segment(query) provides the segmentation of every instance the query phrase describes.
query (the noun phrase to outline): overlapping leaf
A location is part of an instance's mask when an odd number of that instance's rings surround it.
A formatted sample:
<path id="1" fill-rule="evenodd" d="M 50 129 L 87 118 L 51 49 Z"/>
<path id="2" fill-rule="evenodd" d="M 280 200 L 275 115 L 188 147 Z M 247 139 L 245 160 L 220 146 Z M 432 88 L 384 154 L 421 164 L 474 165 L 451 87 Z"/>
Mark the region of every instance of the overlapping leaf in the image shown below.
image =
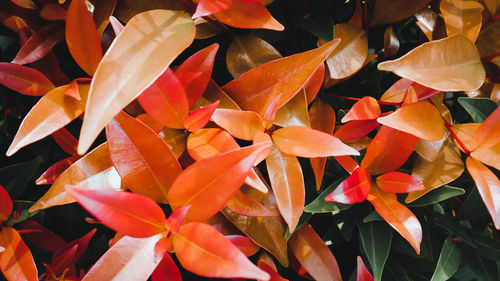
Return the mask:
<path id="1" fill-rule="evenodd" d="M 0 63 L 0 83 L 9 88 L 13 90 L 26 95 L 37 96 L 41 96 L 45 94 L 54 88 L 53 84 L 44 74 L 37 70 L 32 68 L 11 63 Z"/>
<path id="2" fill-rule="evenodd" d="M 0 232 L 0 246 L 6 250 L 0 252 L 0 268 L 4 276 L 9 280 L 19 280 L 36 281 L 38 280 L 37 271 L 33 257 L 29 249 L 23 241 L 17 231 L 10 227 L 4 227 Z"/>

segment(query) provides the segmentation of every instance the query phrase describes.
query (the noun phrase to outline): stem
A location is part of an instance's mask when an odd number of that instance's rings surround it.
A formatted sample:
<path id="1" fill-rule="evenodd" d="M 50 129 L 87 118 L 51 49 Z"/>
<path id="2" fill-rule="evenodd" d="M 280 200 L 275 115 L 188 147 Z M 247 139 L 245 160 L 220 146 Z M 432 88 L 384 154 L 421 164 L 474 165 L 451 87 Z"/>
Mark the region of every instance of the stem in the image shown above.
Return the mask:
<path id="1" fill-rule="evenodd" d="M 459 145 L 467 156 L 470 156 L 471 152 L 465 145 L 461 140 L 455 133 L 452 128 L 452 125 L 445 120 L 443 116 L 443 120 L 446 128 L 447 128 L 451 135 Z"/>
<path id="2" fill-rule="evenodd" d="M 500 56 L 500 52 L 497 52 L 486 56 L 482 58 L 481 57 L 481 61 L 486 62 L 491 62 L 491 60 L 498 56 Z"/>
<path id="3" fill-rule="evenodd" d="M 338 95 L 331 93 L 326 93 L 327 96 L 330 96 L 339 98 L 343 99 L 352 100 L 358 101 L 362 99 L 360 98 L 350 97 Z M 380 104 L 384 105 L 399 106 L 401 105 L 401 103 L 389 102 L 378 100 L 377 99 L 377 103 Z"/>

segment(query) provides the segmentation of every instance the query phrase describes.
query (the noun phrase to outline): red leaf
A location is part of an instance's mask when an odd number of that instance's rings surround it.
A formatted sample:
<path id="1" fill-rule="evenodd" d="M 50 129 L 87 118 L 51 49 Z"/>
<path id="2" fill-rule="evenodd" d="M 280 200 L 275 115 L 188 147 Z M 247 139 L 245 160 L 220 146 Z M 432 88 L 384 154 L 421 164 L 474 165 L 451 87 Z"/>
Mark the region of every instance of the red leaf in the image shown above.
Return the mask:
<path id="1" fill-rule="evenodd" d="M 56 25 L 49 25 L 42 28 L 30 37 L 23 45 L 12 62 L 13 63 L 22 65 L 34 62 L 46 56 L 52 49 L 55 45 L 64 39 L 64 31 L 60 25 L 54 24 Z"/>
<path id="2" fill-rule="evenodd" d="M 208 225 L 200 223 L 190 223 L 182 226 L 179 233 L 173 236 L 173 242 L 177 257 L 180 263 L 188 270 L 196 274 L 207 277 L 230 278 L 234 278 L 269 279 L 269 275 L 261 270 L 248 260 L 242 252 L 220 233 Z"/>
<path id="3" fill-rule="evenodd" d="M 416 191 L 424 190 L 425 187 L 420 180 L 411 175 L 399 172 L 389 172 L 377 177 L 376 182 L 379 187 L 383 190 L 387 192 L 396 193 L 408 193 Z"/>
<path id="4" fill-rule="evenodd" d="M 191 205 L 187 218 L 191 220 L 197 220 L 202 221 L 212 216 L 222 209 L 225 204 L 243 183 L 245 179 L 250 172 L 252 167 L 257 164 L 256 160 L 268 155 L 271 145 L 269 141 L 256 144 L 224 153 L 205 159 L 198 161 L 183 171 L 177 178 L 169 191 L 168 196 L 172 209 L 176 210 L 184 206 Z"/>
<path id="5" fill-rule="evenodd" d="M 295 256 L 312 277 L 317 280 L 325 280 L 340 281 L 342 280 L 339 268 L 335 258 L 327 246 L 310 225 L 306 223 L 301 227 L 295 231 L 289 241 L 289 245 Z"/>
<path id="6" fill-rule="evenodd" d="M 331 193 L 325 198 L 325 201 L 340 202 L 338 203 L 348 204 L 359 203 L 364 201 L 369 193 L 371 189 L 371 177 L 367 171 L 363 167 L 359 167 L 346 179 Z"/>
<path id="7" fill-rule="evenodd" d="M 370 120 L 375 119 L 380 116 L 381 112 L 380 107 L 376 99 L 369 96 L 364 96 L 361 100 L 357 101 L 343 118 L 342 118 L 341 122 L 344 123 L 355 120 Z"/>
<path id="8" fill-rule="evenodd" d="M 193 107 L 205 90 L 210 80 L 212 72 L 213 65 L 217 51 L 219 47 L 219 44 L 215 43 L 197 52 L 183 62 L 175 72 L 176 76 L 182 81 L 180 77 L 188 72 L 197 74 L 194 79 L 190 79 L 188 83 L 184 85 L 185 90 L 189 101 L 189 108 Z"/>
<path id="9" fill-rule="evenodd" d="M 67 12 L 66 27 L 66 40 L 69 51 L 74 59 L 83 70 L 91 76 L 93 76 L 102 57 L 102 51 L 100 38 L 91 15 L 84 0 L 72 0 Z"/>
<path id="10" fill-rule="evenodd" d="M 32 255 L 29 249 L 25 244 L 16 230 L 10 227 L 4 227 L 0 233 L 0 247 L 2 247 L 6 250 L 0 253 L 0 268 L 4 276 L 9 280 L 19 280 L 36 281 L 38 280 L 37 271 Z"/>
<path id="11" fill-rule="evenodd" d="M 39 185 L 53 184 L 60 175 L 74 163 L 79 159 L 82 157 L 78 155 L 75 155 L 61 160 L 57 162 L 52 165 L 36 180 L 36 184 Z"/>
<path id="12" fill-rule="evenodd" d="M 376 119 L 371 120 L 358 120 L 352 121 L 346 124 L 341 127 L 335 132 L 334 136 L 340 139 L 341 141 L 346 142 L 355 140 L 366 135 L 375 129 L 379 126 L 379 124 Z"/>
<path id="13" fill-rule="evenodd" d="M 46 265 L 46 267 L 49 267 L 52 272 L 57 276 L 61 275 L 64 271 L 66 269 L 70 267 L 71 263 L 71 262 L 74 258 L 77 250 L 79 246 L 75 244 L 71 247 L 60 253 L 56 256 L 53 256 L 52 261 L 50 265 Z"/>
<path id="14" fill-rule="evenodd" d="M 369 273 L 364 264 L 363 261 L 359 255 L 357 258 L 357 276 L 356 281 L 372 281 L 374 280 L 373 276 Z"/>
<path id="15" fill-rule="evenodd" d="M 163 258 L 151 275 L 151 280 L 154 281 L 182 281 L 182 278 L 179 270 L 177 266 L 168 253 L 163 256 Z"/>
<path id="16" fill-rule="evenodd" d="M 34 232 L 23 234 L 23 237 L 28 240 L 37 247 L 51 252 L 56 252 L 61 246 L 67 244 L 64 240 L 56 234 L 52 232 L 36 222 L 32 220 L 26 220 L 19 223 L 20 229 L 30 229 L 35 230 Z"/>
<path id="17" fill-rule="evenodd" d="M 254 243 L 251 239 L 245 236 L 239 235 L 227 235 L 226 238 L 234 245 L 244 254 L 248 257 L 253 255 L 257 253 L 260 249 L 260 247 Z"/>
<path id="18" fill-rule="evenodd" d="M 466 164 L 467 169 L 471 175 L 474 181 L 484 203 L 494 223 L 496 229 L 500 229 L 500 181 L 493 172 L 477 160 L 471 157 L 467 157 Z"/>
<path id="19" fill-rule="evenodd" d="M 278 274 L 276 266 L 273 260 L 266 253 L 262 253 L 259 258 L 257 263 L 259 268 L 260 268 L 269 274 L 272 277 L 267 281 L 289 281 Z"/>
<path id="20" fill-rule="evenodd" d="M 10 216 L 11 212 L 12 214 L 13 204 L 11 198 L 7 191 L 0 185 L 0 222 L 2 222 L 7 221 Z"/>
<path id="21" fill-rule="evenodd" d="M 146 89 L 137 99 L 146 112 L 159 122 L 170 128 L 184 129 L 183 122 L 189 112 L 189 106 L 187 97 L 183 86 L 170 68 L 167 68 L 163 74 L 155 80 L 153 84 Z"/>
<path id="22" fill-rule="evenodd" d="M 94 228 L 94 229 L 82 237 L 72 241 L 64 245 L 57 250 L 59 251 L 54 252 L 52 260 L 61 260 L 61 256 L 67 251 L 71 249 L 75 246 L 77 247 L 73 255 L 72 259 L 68 260 L 67 263 L 62 269 L 63 270 L 70 265 L 76 262 L 81 257 L 82 257 L 88 246 L 90 240 L 96 232 L 98 230 Z"/>
<path id="23" fill-rule="evenodd" d="M 184 126 L 188 131 L 195 132 L 203 128 L 210 120 L 212 116 L 220 102 L 221 101 L 217 101 L 213 103 L 195 110 L 186 117 L 184 121 Z"/>
<path id="24" fill-rule="evenodd" d="M 109 190 L 92 190 L 73 187 L 68 187 L 67 190 L 83 207 L 102 222 L 102 223 L 116 231 L 132 237 L 148 237 L 162 232 L 166 230 L 164 226 L 166 219 L 162 209 L 152 200 L 144 196 L 123 191 Z"/>
<path id="25" fill-rule="evenodd" d="M 232 0 L 200 0 L 197 5 L 196 10 L 192 17 L 194 18 L 192 19 L 199 17 L 208 16 L 218 12 L 223 11 L 229 8 L 232 2 Z"/>
<path id="26" fill-rule="evenodd" d="M 44 74 L 37 70 L 29 67 L 23 66 L 17 64 L 11 63 L 0 62 L 0 83 L 9 88 L 25 95 L 36 96 L 40 96 L 44 95 L 51 90 L 55 88 L 53 84 Z"/>
<path id="27" fill-rule="evenodd" d="M 77 153 L 77 147 L 78 141 L 68 130 L 63 127 L 63 128 L 60 129 L 51 134 L 54 140 L 59 146 L 60 148 L 69 154 L 74 155 L 78 154 Z"/>
<path id="28" fill-rule="evenodd" d="M 279 214 L 267 208 L 256 200 L 237 191 L 226 204 L 226 207 L 233 212 L 240 215 L 250 217 L 262 217 L 279 216 Z"/>
<path id="29" fill-rule="evenodd" d="M 378 214 L 404 238 L 408 241 L 415 250 L 417 254 L 420 254 L 420 245 L 422 238 L 422 228 L 416 216 L 405 206 L 398 202 L 396 194 L 392 193 L 388 193 L 380 189 L 375 185 L 366 199 L 371 202 Z"/>
<path id="30" fill-rule="evenodd" d="M 176 210 L 172 212 L 170 216 L 168 218 L 165 224 L 168 230 L 174 233 L 178 233 L 180 228 L 186 217 L 187 213 L 190 208 L 190 205 L 183 207 Z"/>

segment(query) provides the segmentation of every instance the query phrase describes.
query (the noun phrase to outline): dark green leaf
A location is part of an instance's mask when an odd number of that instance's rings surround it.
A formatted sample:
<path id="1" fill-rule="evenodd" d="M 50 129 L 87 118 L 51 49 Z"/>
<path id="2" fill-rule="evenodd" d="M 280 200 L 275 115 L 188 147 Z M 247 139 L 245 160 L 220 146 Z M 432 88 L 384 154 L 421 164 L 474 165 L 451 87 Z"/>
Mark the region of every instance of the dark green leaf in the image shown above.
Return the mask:
<path id="1" fill-rule="evenodd" d="M 465 192 L 465 190 L 460 188 L 446 185 L 440 187 L 429 192 L 420 198 L 406 205 L 409 207 L 420 207 L 425 206 L 432 205 L 456 196 L 463 195 Z"/>
<path id="2" fill-rule="evenodd" d="M 391 246 L 393 231 L 385 222 L 371 222 L 369 223 L 362 223 L 358 224 L 358 228 L 360 235 L 363 249 L 367 257 L 373 273 L 374 280 L 378 281 L 382 280 L 382 275 L 386 261 L 388 257 Z"/>
<path id="3" fill-rule="evenodd" d="M 471 219 L 476 218 L 480 216 L 489 216 L 482 200 L 476 188 L 473 188 L 462 206 L 456 213 L 456 217 L 460 219 Z"/>
<path id="4" fill-rule="evenodd" d="M 384 221 L 384 219 L 375 211 L 374 211 L 368 215 L 363 219 L 363 223 L 366 223 L 374 221 Z"/>
<path id="5" fill-rule="evenodd" d="M 463 254 L 463 259 L 464 263 L 468 265 L 472 270 L 476 276 L 476 280 L 485 281 L 498 281 L 498 277 L 500 276 L 498 271 L 498 267 L 497 263 L 481 257 L 478 253 L 478 251 L 464 244 L 462 248 Z"/>
<path id="6" fill-rule="evenodd" d="M 497 104 L 492 100 L 488 98 L 478 98 L 458 97 L 458 101 L 463 108 L 467 111 L 472 118 L 475 123 L 481 123 L 497 108 Z"/>
<path id="7" fill-rule="evenodd" d="M 299 24 L 300 27 L 316 36 L 317 37 L 326 42 L 333 40 L 334 31 L 334 24 L 333 20 L 329 14 L 322 11 L 317 11 L 303 17 Z"/>
<path id="8" fill-rule="evenodd" d="M 431 281 L 444 281 L 449 279 L 458 269 L 460 265 L 461 257 L 461 252 L 459 247 L 455 243 L 450 240 L 452 239 L 446 239 L 443 245 L 436 268 L 433 274 Z"/>
<path id="9" fill-rule="evenodd" d="M 500 241 L 496 240 L 478 232 L 470 232 L 470 236 L 476 244 L 478 253 L 482 256 L 486 258 L 490 259 L 494 261 L 500 261 Z"/>
<path id="10" fill-rule="evenodd" d="M 428 212 L 430 215 L 431 220 L 432 218 L 432 222 L 436 223 L 445 229 L 452 235 L 458 236 L 459 237 L 463 239 L 463 241 L 467 243 L 472 246 L 475 246 L 475 244 L 471 238 L 468 235 L 462 225 L 459 224 L 457 220 L 454 219 L 449 216 L 440 214 L 433 212 Z"/>
<path id="11" fill-rule="evenodd" d="M 36 215 L 41 211 L 29 212 L 29 208 L 35 203 L 30 201 L 14 200 L 13 204 L 14 208 L 14 210 L 18 210 L 19 208 L 20 212 L 19 217 L 17 218 L 15 222 L 13 222 L 12 218 L 12 216 L 6 224 L 19 223 Z M 20 203 L 20 208 L 18 207 L 19 205 Z"/>
<path id="12" fill-rule="evenodd" d="M 38 168 L 42 161 L 42 157 L 39 156 L 27 162 L 25 162 L 11 165 L 0 169 L 0 183 L 8 192 L 13 199 L 18 198 L 24 191 L 29 183 L 34 183 L 33 179 L 36 175 Z"/>
<path id="13" fill-rule="evenodd" d="M 329 185 L 314 201 L 309 204 L 305 206 L 304 211 L 310 213 L 331 213 L 336 214 L 342 211 L 349 209 L 352 205 L 348 205 L 334 202 L 329 202 L 324 200 L 328 194 L 329 194 L 346 178 L 344 177 Z"/>

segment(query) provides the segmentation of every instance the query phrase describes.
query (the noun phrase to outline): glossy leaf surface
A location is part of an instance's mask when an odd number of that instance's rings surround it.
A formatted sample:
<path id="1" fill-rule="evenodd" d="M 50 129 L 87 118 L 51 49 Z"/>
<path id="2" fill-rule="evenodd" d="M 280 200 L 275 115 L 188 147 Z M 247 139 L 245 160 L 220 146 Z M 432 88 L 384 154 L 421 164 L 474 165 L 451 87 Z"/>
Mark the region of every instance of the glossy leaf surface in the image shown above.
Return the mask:
<path id="1" fill-rule="evenodd" d="M 373 281 L 374 279 L 372 275 L 370 273 L 366 268 L 361 257 L 359 255 L 357 258 L 357 268 L 356 281 Z"/>
<path id="2" fill-rule="evenodd" d="M 230 109 L 217 109 L 212 116 L 212 120 L 218 125 L 229 132 L 233 136 L 240 139 L 247 140 L 252 140 L 257 132 L 263 132 L 265 128 L 263 119 L 256 113 L 252 111 L 242 111 Z"/>
<path id="3" fill-rule="evenodd" d="M 450 239 L 446 239 L 443 245 L 436 268 L 432 276 L 431 281 L 443 281 L 447 280 L 452 277 L 454 273 L 458 270 L 461 260 L 461 252 L 459 247 Z"/>
<path id="4" fill-rule="evenodd" d="M 471 140 L 470 149 L 472 150 L 476 150 L 481 147 L 482 148 L 487 148 L 491 146 L 500 142 L 499 124 L 500 116 L 500 108 L 495 109 L 486 120 L 482 123 L 474 134 Z"/>
<path id="5" fill-rule="evenodd" d="M 45 94 L 54 88 L 53 84 L 44 74 L 39 71 L 35 69 L 24 66 L 19 65 L 12 63 L 6 63 L 2 62 L 0 65 L 0 83 L 9 88 L 25 95 L 36 96 L 41 96 Z"/>
<path id="6" fill-rule="evenodd" d="M 399 172 L 389 172 L 377 177 L 376 182 L 379 187 L 383 190 L 387 192 L 394 193 L 408 193 L 425 189 L 425 187 L 420 180 L 411 175 Z"/>
<path id="7" fill-rule="evenodd" d="M 440 2 L 440 10 L 443 15 L 444 20 L 446 24 L 446 28 L 448 36 L 455 34 L 461 34 L 468 38 L 471 42 L 475 42 L 482 25 L 482 14 L 483 6 L 479 3 L 474 1 L 460 0 L 445 0 Z"/>
<path id="8" fill-rule="evenodd" d="M 163 257 L 163 258 L 151 275 L 151 280 L 154 281 L 162 281 L 166 280 L 171 281 L 182 281 L 181 273 L 180 272 L 177 266 L 171 257 L 170 254 L 166 253 Z"/>
<path id="9" fill-rule="evenodd" d="M 371 177 L 367 171 L 363 167 L 359 167 L 346 179 L 331 193 L 324 199 L 327 201 L 336 202 L 346 204 L 350 204 L 363 202 L 365 200 L 371 189 Z"/>
<path id="10" fill-rule="evenodd" d="M 32 255 L 29 249 L 23 241 L 17 231 L 10 227 L 4 227 L 0 232 L 0 246 L 6 250 L 0 252 L 0 268 L 4 276 L 9 280 L 21 280 L 34 281 L 38 280 L 37 271 Z"/>
<path id="11" fill-rule="evenodd" d="M 369 223 L 363 223 L 358 225 L 362 246 L 366 254 L 372 270 L 374 278 L 374 280 L 381 281 L 382 279 L 382 275 L 386 261 L 388 257 L 391 246 L 393 236 L 393 232 L 384 222 L 371 222 Z"/>
<path id="12" fill-rule="evenodd" d="M 354 120 L 368 120 L 375 119 L 380 116 L 381 112 L 380 108 L 378 104 L 377 100 L 372 97 L 366 96 L 361 99 L 354 104 L 348 112 L 342 119 L 341 122 L 344 123 Z"/>
<path id="13" fill-rule="evenodd" d="M 254 2 L 247 2 L 243 0 L 232 0 L 232 3 L 229 9 L 214 14 L 215 18 L 219 21 L 227 25 L 239 28 L 260 28 L 281 31 L 285 28 L 275 19 L 274 19 L 265 6 L 260 3 Z"/>
<path id="14" fill-rule="evenodd" d="M 164 72 L 169 65 L 192 41 L 194 37 L 194 25 L 186 13 L 164 10 L 154 10 L 139 14 L 129 21 L 123 30 L 114 41 L 99 65 L 91 83 L 85 117 L 80 134 L 78 151 L 81 155 L 86 151 L 103 128 L 118 112 L 133 100 L 157 78 Z M 154 60 L 147 60 L 148 57 L 154 57 Z"/>
<path id="15" fill-rule="evenodd" d="M 226 204 L 226 207 L 234 213 L 244 216 L 253 217 L 260 217 L 279 216 L 279 214 L 267 208 L 256 200 L 243 194 L 240 192 L 236 192 Z"/>
<path id="16" fill-rule="evenodd" d="M 61 25 L 53 24 L 55 25 L 49 25 L 42 28 L 32 35 L 23 45 L 12 61 L 12 63 L 19 64 L 21 65 L 35 62 L 39 60 L 48 55 L 56 44 L 64 39 L 64 31 Z"/>
<path id="17" fill-rule="evenodd" d="M 211 15 L 217 12 L 225 10 L 229 8 L 232 2 L 232 0 L 200 0 L 196 6 L 196 10 L 192 17 L 194 17 L 193 18 L 206 16 Z"/>
<path id="18" fill-rule="evenodd" d="M 201 107 L 195 110 L 188 115 L 184 121 L 184 126 L 187 130 L 191 132 L 195 132 L 199 130 L 205 126 L 210 120 L 212 116 L 220 102 L 217 101 L 209 105 Z"/>

